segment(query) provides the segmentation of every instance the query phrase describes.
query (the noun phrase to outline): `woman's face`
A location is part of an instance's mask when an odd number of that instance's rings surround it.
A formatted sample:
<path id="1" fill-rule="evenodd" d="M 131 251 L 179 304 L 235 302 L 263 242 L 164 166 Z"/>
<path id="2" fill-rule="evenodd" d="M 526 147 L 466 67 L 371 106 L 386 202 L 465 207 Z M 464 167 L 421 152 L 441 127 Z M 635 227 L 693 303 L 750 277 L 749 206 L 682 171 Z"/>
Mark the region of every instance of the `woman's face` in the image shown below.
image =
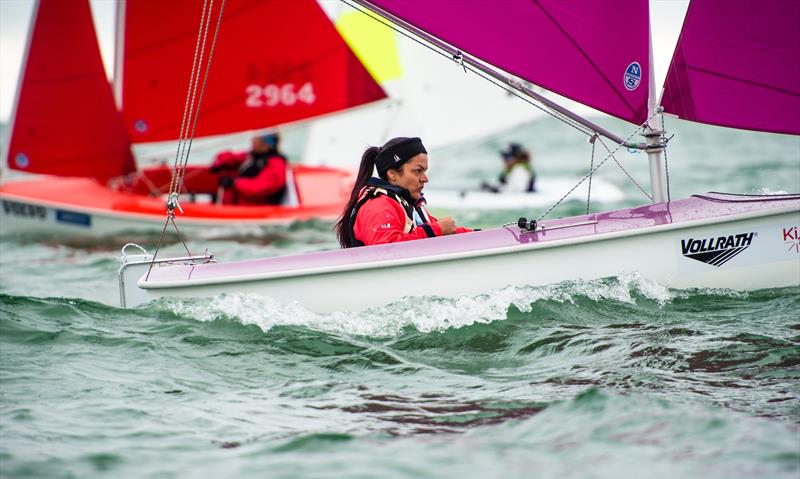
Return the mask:
<path id="1" fill-rule="evenodd" d="M 425 184 L 429 181 L 426 173 L 428 166 L 428 156 L 424 153 L 420 153 L 403 164 L 399 170 L 389 170 L 387 173 L 389 183 L 407 189 L 414 200 L 418 200 Z"/>

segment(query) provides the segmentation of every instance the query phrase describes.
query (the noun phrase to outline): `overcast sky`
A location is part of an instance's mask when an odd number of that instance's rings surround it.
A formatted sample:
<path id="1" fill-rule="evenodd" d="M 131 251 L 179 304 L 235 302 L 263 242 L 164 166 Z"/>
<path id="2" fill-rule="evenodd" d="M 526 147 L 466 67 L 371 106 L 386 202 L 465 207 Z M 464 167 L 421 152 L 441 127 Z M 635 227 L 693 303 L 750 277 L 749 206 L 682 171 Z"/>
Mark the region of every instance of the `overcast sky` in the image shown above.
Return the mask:
<path id="1" fill-rule="evenodd" d="M 0 122 L 6 122 L 10 114 L 15 95 L 17 82 L 28 34 L 34 0 L 0 0 Z M 653 29 L 655 64 L 657 81 L 665 76 L 674 45 L 689 0 L 651 0 L 651 13 Z M 113 46 L 116 0 L 90 0 L 103 56 L 107 71 L 113 71 Z M 329 12 L 336 10 L 339 3 L 334 0 L 323 0 L 323 4 Z"/>

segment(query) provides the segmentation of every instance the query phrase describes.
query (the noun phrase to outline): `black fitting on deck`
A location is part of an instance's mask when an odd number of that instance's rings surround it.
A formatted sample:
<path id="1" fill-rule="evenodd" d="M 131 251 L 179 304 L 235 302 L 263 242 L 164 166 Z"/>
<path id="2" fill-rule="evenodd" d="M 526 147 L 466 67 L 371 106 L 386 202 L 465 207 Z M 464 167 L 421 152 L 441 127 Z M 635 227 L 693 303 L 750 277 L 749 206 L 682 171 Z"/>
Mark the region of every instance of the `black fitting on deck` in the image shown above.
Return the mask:
<path id="1" fill-rule="evenodd" d="M 535 220 L 528 221 L 526 217 L 519 217 L 517 224 L 521 230 L 532 231 L 536 230 L 537 226 L 537 221 Z"/>

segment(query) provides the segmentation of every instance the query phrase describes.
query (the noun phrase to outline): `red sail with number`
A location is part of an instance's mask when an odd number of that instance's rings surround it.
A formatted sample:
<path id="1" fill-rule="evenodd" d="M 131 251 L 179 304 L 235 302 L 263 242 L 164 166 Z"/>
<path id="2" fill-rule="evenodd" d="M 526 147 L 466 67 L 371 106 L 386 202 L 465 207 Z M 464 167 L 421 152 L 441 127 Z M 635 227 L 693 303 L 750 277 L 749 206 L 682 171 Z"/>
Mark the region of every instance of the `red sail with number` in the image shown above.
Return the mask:
<path id="1" fill-rule="evenodd" d="M 340 36 L 324 12 L 314 0 L 228 0 L 225 4 L 220 29 L 204 94 L 196 136 L 200 137 L 269 127 L 338 111 L 384 98 L 385 94 Z M 125 120 L 134 143 L 177 139 L 179 135 L 203 7 L 203 0 L 172 0 L 168 2 L 129 0 L 126 5 L 122 74 L 122 103 Z M 213 2 L 213 8 L 218 9 L 223 2 Z M 209 36 L 209 46 L 213 35 L 213 24 Z M 207 57 L 210 49 L 202 53 Z"/>

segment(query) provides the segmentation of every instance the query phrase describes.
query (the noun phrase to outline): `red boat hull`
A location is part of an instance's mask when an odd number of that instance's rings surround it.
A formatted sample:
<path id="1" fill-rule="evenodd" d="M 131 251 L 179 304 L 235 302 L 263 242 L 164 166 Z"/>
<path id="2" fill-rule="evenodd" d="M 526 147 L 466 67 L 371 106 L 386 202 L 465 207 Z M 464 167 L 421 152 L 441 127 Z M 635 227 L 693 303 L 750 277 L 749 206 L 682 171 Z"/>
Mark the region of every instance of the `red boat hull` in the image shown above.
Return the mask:
<path id="1" fill-rule="evenodd" d="M 170 170 L 164 166 L 142 170 L 126 178 L 118 179 L 105 186 L 90 178 L 67 178 L 46 176 L 5 182 L 0 188 L 0 216 L 3 226 L 3 234 L 24 233 L 49 233 L 86 236 L 102 236 L 127 231 L 158 232 L 166 220 L 165 198 L 169 188 Z M 204 167 L 190 167 L 186 174 L 184 193 L 181 198 L 182 213 L 177 211 L 176 221 L 179 226 L 195 230 L 216 229 L 234 232 L 244 226 L 249 228 L 273 224 L 284 224 L 312 219 L 333 220 L 340 214 L 352 186 L 353 176 L 347 171 L 322 167 L 294 166 L 293 171 L 294 193 L 286 205 L 218 205 L 210 202 L 211 195 L 216 193 L 217 178 Z"/>

